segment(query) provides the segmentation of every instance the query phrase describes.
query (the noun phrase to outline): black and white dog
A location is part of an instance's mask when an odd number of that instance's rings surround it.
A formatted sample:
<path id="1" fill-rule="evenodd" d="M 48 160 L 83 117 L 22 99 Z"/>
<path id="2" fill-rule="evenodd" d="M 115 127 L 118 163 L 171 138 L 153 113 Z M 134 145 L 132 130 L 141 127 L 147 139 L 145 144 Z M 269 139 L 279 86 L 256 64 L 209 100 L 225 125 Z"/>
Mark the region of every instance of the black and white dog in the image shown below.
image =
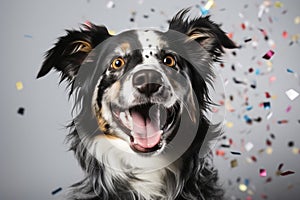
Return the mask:
<path id="1" fill-rule="evenodd" d="M 169 30 L 165 32 L 153 30 L 131 30 L 112 36 L 104 26 L 89 25 L 78 31 L 74 30 L 68 31 L 67 35 L 60 38 L 53 48 L 48 51 L 41 69 L 38 74 L 38 78 L 44 76 L 53 68 L 61 73 L 61 81 L 67 80 L 70 87 L 70 96 L 74 97 L 73 121 L 69 126 L 71 130 L 67 138 L 74 153 L 85 173 L 85 179 L 71 186 L 66 199 L 75 200 L 140 200 L 223 199 L 223 191 L 218 184 L 217 171 L 213 168 L 210 155 L 202 152 L 207 150 L 208 140 L 215 138 L 221 133 L 220 128 L 213 125 L 205 115 L 211 103 L 208 92 L 208 84 L 212 84 L 214 75 L 212 68 L 212 63 L 219 60 L 224 48 L 236 48 L 236 46 L 217 25 L 207 17 L 188 19 L 185 14 L 190 10 L 186 9 L 179 12 L 170 22 Z"/>

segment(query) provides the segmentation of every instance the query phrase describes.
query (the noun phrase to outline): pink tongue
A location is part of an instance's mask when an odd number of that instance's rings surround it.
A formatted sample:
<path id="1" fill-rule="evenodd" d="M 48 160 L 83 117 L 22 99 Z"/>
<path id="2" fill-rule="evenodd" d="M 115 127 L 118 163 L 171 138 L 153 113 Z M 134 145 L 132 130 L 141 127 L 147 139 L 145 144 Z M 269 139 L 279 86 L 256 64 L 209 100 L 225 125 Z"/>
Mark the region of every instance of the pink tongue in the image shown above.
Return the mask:
<path id="1" fill-rule="evenodd" d="M 132 115 L 133 126 L 133 130 L 132 135 L 134 138 L 134 142 L 144 148 L 151 148 L 158 144 L 161 138 L 162 131 L 159 128 L 159 121 L 154 119 L 151 120 L 147 118 L 146 123 L 143 117 L 138 113 L 136 112 L 132 112 L 131 117 Z"/>

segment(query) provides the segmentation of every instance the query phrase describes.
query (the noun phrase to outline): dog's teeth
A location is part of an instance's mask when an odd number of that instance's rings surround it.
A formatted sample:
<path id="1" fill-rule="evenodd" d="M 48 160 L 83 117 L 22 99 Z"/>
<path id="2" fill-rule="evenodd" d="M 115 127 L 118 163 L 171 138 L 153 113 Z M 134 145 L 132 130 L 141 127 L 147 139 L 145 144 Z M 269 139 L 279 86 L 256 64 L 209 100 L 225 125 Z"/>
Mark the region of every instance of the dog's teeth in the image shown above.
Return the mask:
<path id="1" fill-rule="evenodd" d="M 124 112 L 120 112 L 120 115 L 119 116 L 124 125 L 128 124 L 127 123 L 126 116 Z"/>
<path id="2" fill-rule="evenodd" d="M 129 129 L 132 130 L 133 128 L 133 123 L 132 118 L 130 114 L 129 110 L 126 110 L 125 112 L 128 122 Z"/>

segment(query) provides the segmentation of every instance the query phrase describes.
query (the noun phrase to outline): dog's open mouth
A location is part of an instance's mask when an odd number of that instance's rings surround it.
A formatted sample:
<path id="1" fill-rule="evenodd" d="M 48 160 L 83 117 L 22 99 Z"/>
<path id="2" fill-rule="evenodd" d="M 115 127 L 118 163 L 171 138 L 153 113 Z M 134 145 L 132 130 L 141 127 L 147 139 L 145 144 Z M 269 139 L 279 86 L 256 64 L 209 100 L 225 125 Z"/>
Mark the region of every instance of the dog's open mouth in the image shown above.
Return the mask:
<path id="1" fill-rule="evenodd" d="M 115 106 L 112 107 L 113 117 L 114 115 L 115 120 L 119 126 L 130 138 L 130 147 L 135 151 L 141 153 L 145 153 L 154 152 L 162 148 L 167 139 L 171 137 L 173 128 L 176 123 L 177 119 L 179 115 L 179 106 L 177 103 L 170 108 L 166 108 L 162 105 L 158 104 L 148 103 L 135 106 L 125 109 Z"/>

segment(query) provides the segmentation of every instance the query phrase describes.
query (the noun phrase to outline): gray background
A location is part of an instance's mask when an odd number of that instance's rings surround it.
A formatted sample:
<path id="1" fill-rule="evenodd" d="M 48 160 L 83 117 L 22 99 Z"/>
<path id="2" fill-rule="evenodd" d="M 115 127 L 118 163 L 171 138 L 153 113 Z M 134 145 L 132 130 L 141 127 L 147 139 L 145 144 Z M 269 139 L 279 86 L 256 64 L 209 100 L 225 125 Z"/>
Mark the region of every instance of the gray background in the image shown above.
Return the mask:
<path id="1" fill-rule="evenodd" d="M 193 6 L 192 15 L 201 15 L 195 5 L 204 5 L 206 1 L 171 1 L 163 0 L 143 1 L 115 0 L 115 8 L 107 8 L 107 1 L 85 0 L 20 1 L 2 0 L 0 4 L 1 44 L 0 90 L 1 94 L 0 112 L 1 116 L 0 125 L 1 129 L 0 142 L 0 200 L 13 200 L 58 199 L 63 192 L 51 196 L 51 192 L 60 186 L 64 189 L 82 177 L 82 172 L 63 141 L 67 132 L 63 127 L 71 120 L 70 109 L 64 85 L 58 86 L 58 75 L 53 73 L 40 80 L 34 80 L 43 59 L 44 52 L 52 46 L 58 36 L 64 35 L 64 29 L 78 28 L 80 24 L 88 20 L 96 24 L 105 24 L 109 29 L 117 32 L 136 27 L 153 27 L 163 30 L 167 27 L 166 21 L 182 8 Z M 215 163 L 220 172 L 221 180 L 229 198 L 234 199 L 262 199 L 266 196 L 270 199 L 299 199 L 300 192 L 300 155 L 291 153 L 293 148 L 288 146 L 288 141 L 294 141 L 294 148 L 300 147 L 299 131 L 300 125 L 300 115 L 299 97 L 293 101 L 287 98 L 285 91 L 292 88 L 300 92 L 299 81 L 295 74 L 288 73 L 285 69 L 290 68 L 299 74 L 300 68 L 298 60 L 299 52 L 299 44 L 289 45 L 292 35 L 299 34 L 300 25 L 294 24 L 294 18 L 299 15 L 299 1 L 282 1 L 283 8 L 269 7 L 269 12 L 264 14 L 261 21 L 256 18 L 262 1 L 230 0 L 217 0 L 214 8 L 211 9 L 212 19 L 223 24 L 223 29 L 227 32 L 233 33 L 233 40 L 245 47 L 236 51 L 236 57 L 229 50 L 225 56 L 223 69 L 217 65 L 226 85 L 226 101 L 232 95 L 233 99 L 230 103 L 236 111 L 226 113 L 226 121 L 234 123 L 232 128 L 225 127 L 227 139 L 220 141 L 213 150 L 225 150 L 225 156 L 215 156 Z M 267 72 L 267 62 L 261 58 L 270 48 L 258 28 L 264 28 L 275 43 L 272 71 L 263 75 L 247 74 L 249 67 Z M 284 163 L 283 171 L 292 170 L 295 174 L 283 177 L 274 175 L 279 163 Z M 261 117 L 262 121 L 247 125 L 242 117 L 246 114 L 253 118 Z M 249 179 L 248 191 L 244 192 L 240 191 L 238 185 Z M 265 110 L 259 106 L 260 102 L 271 101 L 271 110 Z M 259 44 L 256 49 L 252 47 L 252 42 L 244 43 L 245 38 L 255 38 Z M 272 155 L 259 151 L 267 149 L 266 140 L 271 140 Z M 254 106 L 251 111 L 245 111 L 244 96 L 249 98 L 249 105 Z M 243 148 L 246 142 L 253 142 L 254 148 L 248 152 Z M 245 81 L 248 85 L 237 85 L 232 81 L 232 77 Z M 259 168 L 265 168 L 268 173 L 267 177 L 259 177 Z M 25 89 L 18 91 L 15 85 L 17 81 L 22 81 Z M 230 137 L 233 143 L 229 149 L 220 147 L 220 144 L 227 144 Z M 18 107 L 25 107 L 24 116 L 17 114 Z M 250 156 L 256 156 L 257 162 L 252 163 L 246 162 Z M 237 158 L 238 166 L 232 169 L 230 161 Z M 135 23 L 129 21 L 134 10 L 136 12 Z M 256 90 L 249 87 L 253 80 L 257 82 Z M 278 124 L 277 120 L 288 119 L 288 124 Z M 246 30 L 241 29 L 241 23 L 249 23 Z M 230 150 L 241 152 L 239 156 L 230 154 Z M 266 99 L 265 92 L 269 92 L 274 98 Z M 288 39 L 281 36 L 284 30 L 288 32 Z M 276 81 L 269 83 L 269 77 L 276 76 Z M 267 120 L 267 112 L 273 112 L 273 116 Z M 272 182 L 265 183 L 268 177 L 272 177 Z M 292 108 L 290 112 L 285 112 L 288 105 Z M 275 134 L 275 139 L 271 138 L 270 133 Z M 235 65 L 235 72 L 230 68 Z"/>

